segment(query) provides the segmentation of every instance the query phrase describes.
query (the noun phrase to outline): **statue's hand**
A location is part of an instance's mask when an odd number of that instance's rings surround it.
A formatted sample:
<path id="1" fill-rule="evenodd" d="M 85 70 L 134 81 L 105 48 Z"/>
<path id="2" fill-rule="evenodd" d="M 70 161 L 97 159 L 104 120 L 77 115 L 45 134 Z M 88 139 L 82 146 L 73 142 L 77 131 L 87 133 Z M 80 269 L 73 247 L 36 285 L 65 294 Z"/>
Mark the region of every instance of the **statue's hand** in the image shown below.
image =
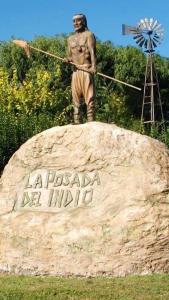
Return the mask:
<path id="1" fill-rule="evenodd" d="M 94 74 L 96 73 L 96 67 L 94 66 L 89 66 L 88 64 L 84 64 L 82 65 L 77 65 L 77 67 L 78 69 L 89 73 Z"/>
<path id="2" fill-rule="evenodd" d="M 89 73 L 94 74 L 96 73 L 96 67 L 95 66 L 91 66 L 88 70 Z"/>
<path id="3" fill-rule="evenodd" d="M 71 61 L 69 58 L 65 58 L 64 57 L 63 62 L 68 63 L 72 62 Z"/>

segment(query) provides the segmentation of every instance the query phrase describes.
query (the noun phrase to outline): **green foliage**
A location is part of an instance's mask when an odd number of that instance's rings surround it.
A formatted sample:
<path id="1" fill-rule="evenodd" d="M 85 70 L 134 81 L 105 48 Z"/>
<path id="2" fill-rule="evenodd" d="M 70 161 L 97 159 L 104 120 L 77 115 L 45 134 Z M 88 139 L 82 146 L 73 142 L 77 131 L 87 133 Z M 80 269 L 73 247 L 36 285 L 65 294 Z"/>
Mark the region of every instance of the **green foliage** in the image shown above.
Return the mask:
<path id="1" fill-rule="evenodd" d="M 18 79 L 21 81 L 23 80 L 27 71 L 29 67 L 29 60 L 26 59 L 26 55 L 23 49 L 19 48 L 15 45 L 10 42 L 5 42 L 0 45 L 0 64 L 3 68 L 3 69 L 7 71 L 8 75 L 8 77 L 12 79 L 13 75 L 13 70 L 16 70 Z"/>
<path id="2" fill-rule="evenodd" d="M 127 46 L 129 47 L 120 47 L 116 49 L 115 62 L 115 77 L 127 82 L 129 82 L 132 84 L 140 83 L 140 81 L 144 82 L 144 77 L 146 61 L 145 56 L 139 49 L 132 47 Z"/>
<path id="3" fill-rule="evenodd" d="M 28 59 L 23 49 L 10 42 L 0 44 L 0 117 L 1 121 L 0 128 L 0 152 L 1 170 L 14 151 L 25 141 L 33 135 L 51 126 L 68 124 L 72 122 L 71 81 L 71 77 L 72 69 L 70 65 L 66 64 L 55 58 L 31 49 L 31 57 Z M 136 131 L 140 131 L 140 121 L 142 101 L 142 93 L 134 90 L 119 83 L 97 76 L 95 77 L 96 93 L 96 120 L 104 122 L 113 123 Z M 105 42 L 97 41 L 97 71 L 137 86 L 143 88 L 146 58 L 142 51 L 133 47 L 116 47 L 109 41 Z M 167 120 L 169 115 L 169 60 L 156 55 L 155 62 L 158 73 L 165 119 Z M 66 57 L 66 36 L 62 35 L 51 38 L 41 37 L 35 38 L 30 44 L 34 47 L 54 54 L 61 57 Z M 165 123 L 165 130 L 161 130 L 160 124 L 153 130 L 148 129 L 145 133 L 151 136 L 159 139 L 169 145 L 169 124 Z"/>
<path id="4" fill-rule="evenodd" d="M 21 114 L 17 116 L 12 112 L 6 112 L 5 115 L 1 109 L 0 114 L 0 121 L 1 119 L 0 126 L 0 163 L 1 161 L 0 170 L 1 172 L 2 170 L 14 152 L 28 139 L 34 135 L 46 129 L 59 125 L 59 121 L 55 115 L 42 113 L 37 115 L 29 115 Z"/>

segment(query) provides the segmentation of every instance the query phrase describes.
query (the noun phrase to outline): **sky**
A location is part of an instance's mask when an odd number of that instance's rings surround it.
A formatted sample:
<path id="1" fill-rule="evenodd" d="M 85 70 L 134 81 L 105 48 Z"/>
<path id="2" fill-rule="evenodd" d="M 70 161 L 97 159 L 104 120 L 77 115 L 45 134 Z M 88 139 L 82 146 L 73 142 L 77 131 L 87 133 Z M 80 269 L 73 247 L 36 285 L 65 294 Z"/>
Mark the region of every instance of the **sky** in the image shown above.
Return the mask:
<path id="1" fill-rule="evenodd" d="M 72 20 L 72 16 L 76 13 L 83 13 L 87 16 L 89 30 L 90 29 L 100 41 L 110 40 L 115 46 L 125 46 L 127 45 L 136 46 L 135 42 L 132 35 L 122 36 L 122 24 L 126 24 L 132 26 L 136 26 L 141 19 L 147 17 L 157 19 L 159 23 L 163 25 L 164 29 L 164 39 L 155 52 L 162 56 L 169 57 L 169 0 L 84 0 L 10 0 L 0 0 L 0 41 L 8 41 L 14 38 L 18 38 L 30 41 L 39 36 L 53 37 L 58 34 L 68 34 L 73 31 Z"/>

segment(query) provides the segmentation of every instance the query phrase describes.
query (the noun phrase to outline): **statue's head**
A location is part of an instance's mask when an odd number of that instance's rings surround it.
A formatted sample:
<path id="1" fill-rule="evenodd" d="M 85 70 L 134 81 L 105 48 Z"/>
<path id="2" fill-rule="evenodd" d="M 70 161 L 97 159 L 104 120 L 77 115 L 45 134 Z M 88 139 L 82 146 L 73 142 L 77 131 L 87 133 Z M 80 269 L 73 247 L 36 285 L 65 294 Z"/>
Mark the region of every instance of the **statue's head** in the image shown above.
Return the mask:
<path id="1" fill-rule="evenodd" d="M 75 14 L 73 17 L 73 21 L 74 29 L 76 32 L 80 32 L 85 30 L 88 29 L 87 26 L 87 20 L 85 15 L 80 13 L 79 14 Z"/>

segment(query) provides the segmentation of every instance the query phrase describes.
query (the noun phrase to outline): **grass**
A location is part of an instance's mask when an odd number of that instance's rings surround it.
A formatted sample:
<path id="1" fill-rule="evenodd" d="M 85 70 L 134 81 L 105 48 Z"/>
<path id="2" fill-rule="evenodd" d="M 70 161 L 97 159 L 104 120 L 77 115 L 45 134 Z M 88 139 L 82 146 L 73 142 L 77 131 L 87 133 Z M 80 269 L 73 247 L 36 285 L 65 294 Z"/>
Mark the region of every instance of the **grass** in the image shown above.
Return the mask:
<path id="1" fill-rule="evenodd" d="M 54 300 L 52 299 L 59 300 L 107 300 L 169 300 L 169 275 L 134 276 L 129 276 L 121 278 L 108 278 L 104 277 L 94 278 L 76 278 L 50 277 L 40 276 L 36 277 L 30 276 L 4 276 L 0 275 L 0 300 Z"/>

